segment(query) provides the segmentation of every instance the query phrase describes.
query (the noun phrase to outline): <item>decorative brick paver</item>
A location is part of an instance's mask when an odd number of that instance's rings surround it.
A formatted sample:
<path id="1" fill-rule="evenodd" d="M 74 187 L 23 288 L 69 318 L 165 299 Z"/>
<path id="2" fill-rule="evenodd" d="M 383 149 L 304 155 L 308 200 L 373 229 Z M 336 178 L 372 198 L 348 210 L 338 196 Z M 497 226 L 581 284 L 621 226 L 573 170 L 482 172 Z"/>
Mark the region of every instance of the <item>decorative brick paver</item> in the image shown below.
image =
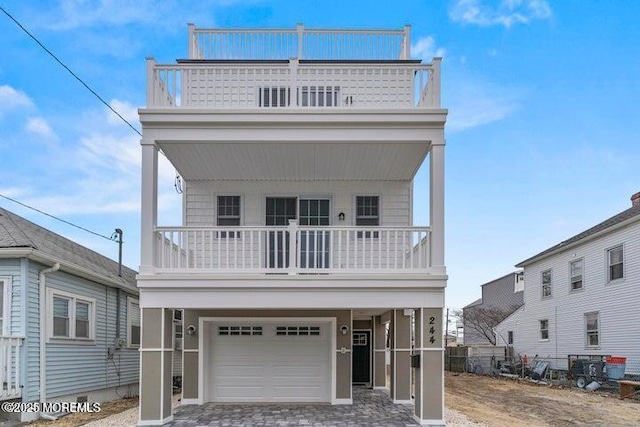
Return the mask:
<path id="1" fill-rule="evenodd" d="M 176 408 L 173 421 L 164 425 L 174 427 L 198 427 L 205 426 L 228 427 L 295 427 L 300 426 L 321 427 L 402 427 L 419 425 L 412 418 L 412 405 L 394 405 L 384 390 L 373 390 L 363 387 L 353 387 L 353 405 L 303 404 L 223 404 L 187 405 Z"/>

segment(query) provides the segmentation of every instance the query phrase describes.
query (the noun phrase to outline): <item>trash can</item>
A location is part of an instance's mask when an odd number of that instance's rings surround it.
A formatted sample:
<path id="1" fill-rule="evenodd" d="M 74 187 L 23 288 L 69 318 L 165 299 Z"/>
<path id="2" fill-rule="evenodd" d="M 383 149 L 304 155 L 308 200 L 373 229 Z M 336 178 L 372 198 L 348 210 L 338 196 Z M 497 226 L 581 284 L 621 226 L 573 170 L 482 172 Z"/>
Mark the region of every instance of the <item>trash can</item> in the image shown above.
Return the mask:
<path id="1" fill-rule="evenodd" d="M 606 371 L 608 379 L 614 380 L 623 378 L 625 373 L 626 365 L 626 357 L 607 357 L 606 360 Z"/>

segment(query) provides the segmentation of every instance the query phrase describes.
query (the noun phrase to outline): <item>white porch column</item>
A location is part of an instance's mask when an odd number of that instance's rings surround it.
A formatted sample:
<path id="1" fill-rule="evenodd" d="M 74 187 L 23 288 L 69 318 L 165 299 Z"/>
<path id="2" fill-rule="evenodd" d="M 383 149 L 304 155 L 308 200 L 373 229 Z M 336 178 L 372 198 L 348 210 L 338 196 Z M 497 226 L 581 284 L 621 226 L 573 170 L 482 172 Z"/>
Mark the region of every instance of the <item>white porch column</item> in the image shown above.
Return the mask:
<path id="1" fill-rule="evenodd" d="M 431 239 L 431 265 L 437 273 L 446 274 L 445 268 L 444 257 L 445 242 L 444 235 L 444 184 L 445 180 L 444 171 L 444 140 L 439 141 L 435 140 L 432 143 L 430 155 L 430 217 Z"/>
<path id="2" fill-rule="evenodd" d="M 141 258 L 139 270 L 140 274 L 152 274 L 155 261 L 154 257 L 155 241 L 155 229 L 157 225 L 157 207 L 158 151 L 153 141 L 143 138 L 141 142 L 142 148 L 142 163 L 141 167 L 142 171 L 141 194 Z"/>

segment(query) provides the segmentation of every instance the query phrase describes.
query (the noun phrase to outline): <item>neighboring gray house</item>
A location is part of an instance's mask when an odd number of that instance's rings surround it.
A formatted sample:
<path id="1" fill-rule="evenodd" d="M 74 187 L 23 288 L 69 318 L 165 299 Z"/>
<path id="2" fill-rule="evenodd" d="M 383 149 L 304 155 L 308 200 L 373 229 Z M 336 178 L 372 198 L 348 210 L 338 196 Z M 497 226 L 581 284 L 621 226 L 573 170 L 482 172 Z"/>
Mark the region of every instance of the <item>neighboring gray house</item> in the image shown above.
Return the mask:
<path id="1" fill-rule="evenodd" d="M 118 263 L 33 223 L 0 207 L 0 307 L 2 335 L 0 339 L 0 400 L 33 401 L 74 401 L 86 399 L 91 402 L 100 402 L 138 393 L 139 375 L 140 311 L 134 271 L 123 266 L 120 278 Z M 22 413 L 23 421 L 38 418 L 38 413 Z"/>
<path id="2" fill-rule="evenodd" d="M 525 280 L 524 305 L 496 327 L 499 338 L 513 336 L 514 352 L 531 357 L 535 355 L 549 359 L 551 368 L 567 369 L 567 355 L 606 355 L 626 357 L 626 374 L 640 374 L 640 303 L 640 192 L 631 196 L 632 206 L 618 214 L 518 264 L 524 271 Z"/>
<path id="3" fill-rule="evenodd" d="M 484 345 L 496 345 L 496 338 L 493 329 L 499 322 L 519 308 L 524 302 L 523 298 L 524 282 L 522 272 L 512 272 L 500 278 L 482 285 L 482 297 L 463 308 L 463 325 L 464 337 L 463 341 L 465 346 Z"/>

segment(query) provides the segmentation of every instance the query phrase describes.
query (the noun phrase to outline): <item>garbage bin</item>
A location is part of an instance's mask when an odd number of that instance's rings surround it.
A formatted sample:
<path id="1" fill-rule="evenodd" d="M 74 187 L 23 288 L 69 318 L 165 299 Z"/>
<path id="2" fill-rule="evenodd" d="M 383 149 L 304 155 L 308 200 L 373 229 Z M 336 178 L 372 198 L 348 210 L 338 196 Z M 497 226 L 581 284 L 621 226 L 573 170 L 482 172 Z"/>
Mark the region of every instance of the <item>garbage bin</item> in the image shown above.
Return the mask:
<path id="1" fill-rule="evenodd" d="M 625 373 L 626 365 L 626 357 L 607 357 L 606 360 L 606 371 L 608 379 L 614 380 L 623 378 Z"/>

